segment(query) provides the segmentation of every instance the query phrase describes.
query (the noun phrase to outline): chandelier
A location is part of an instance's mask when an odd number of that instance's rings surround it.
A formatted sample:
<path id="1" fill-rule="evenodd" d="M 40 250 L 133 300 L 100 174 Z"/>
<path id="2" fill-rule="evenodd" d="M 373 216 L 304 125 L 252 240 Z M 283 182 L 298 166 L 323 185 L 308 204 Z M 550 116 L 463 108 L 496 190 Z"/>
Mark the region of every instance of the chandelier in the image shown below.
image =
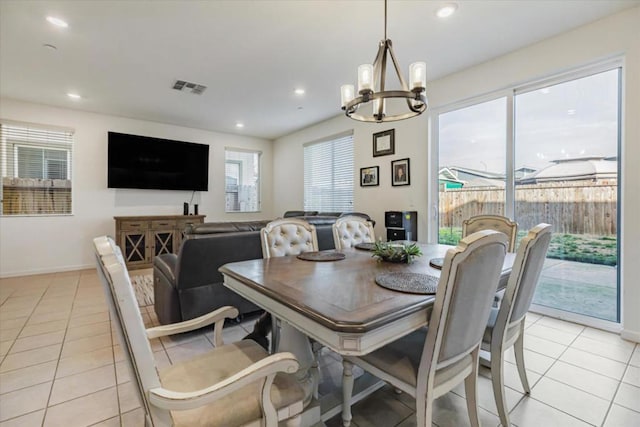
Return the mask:
<path id="1" fill-rule="evenodd" d="M 358 97 L 355 97 L 354 85 L 341 85 L 341 104 L 346 116 L 358 121 L 371 122 L 388 122 L 406 119 L 419 115 L 427 109 L 427 101 L 425 93 L 426 79 L 426 62 L 415 62 L 409 66 L 409 86 L 403 77 L 392 47 L 392 42 L 387 37 L 387 0 L 384 3 L 385 16 L 384 39 L 379 42 L 378 51 L 373 64 L 363 64 L 358 67 Z M 401 86 L 401 90 L 385 90 L 387 61 L 387 56 L 390 57 Z M 406 101 L 406 108 L 399 112 L 391 114 L 386 113 L 387 101 L 396 98 L 401 98 L 399 105 L 403 104 L 402 100 Z M 360 108 L 371 104 L 371 115 L 357 113 Z M 399 107 L 396 102 L 393 107 Z"/>

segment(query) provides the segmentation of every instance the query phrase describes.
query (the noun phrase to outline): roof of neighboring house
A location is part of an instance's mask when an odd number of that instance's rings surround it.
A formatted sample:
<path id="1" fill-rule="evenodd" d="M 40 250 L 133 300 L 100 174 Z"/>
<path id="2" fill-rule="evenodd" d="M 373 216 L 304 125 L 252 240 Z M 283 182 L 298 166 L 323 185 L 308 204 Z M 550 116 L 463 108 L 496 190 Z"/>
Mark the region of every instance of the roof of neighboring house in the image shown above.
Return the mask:
<path id="1" fill-rule="evenodd" d="M 462 183 L 465 188 L 472 187 L 498 187 L 503 188 L 505 185 L 505 178 L 503 174 L 500 174 L 455 166 L 442 167 L 439 172 L 439 179 Z"/>
<path id="2" fill-rule="evenodd" d="M 590 157 L 567 159 L 560 159 L 551 161 L 552 164 L 532 174 L 526 176 L 519 180 L 519 184 L 530 184 L 542 182 L 582 180 L 609 179 L 613 179 L 617 178 L 618 167 L 617 162 L 617 157 L 612 157 L 594 156 Z"/>

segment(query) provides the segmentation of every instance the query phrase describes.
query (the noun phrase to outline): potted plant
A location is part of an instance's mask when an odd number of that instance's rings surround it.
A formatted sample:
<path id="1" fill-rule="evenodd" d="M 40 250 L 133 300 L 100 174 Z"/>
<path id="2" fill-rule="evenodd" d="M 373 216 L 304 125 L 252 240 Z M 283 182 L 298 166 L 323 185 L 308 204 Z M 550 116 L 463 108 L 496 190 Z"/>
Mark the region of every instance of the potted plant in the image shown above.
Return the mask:
<path id="1" fill-rule="evenodd" d="M 390 242 L 384 242 L 380 240 L 375 243 L 372 256 L 377 257 L 380 261 L 384 261 L 398 263 L 411 263 L 414 257 L 421 256 L 422 252 L 416 243 L 406 244 L 408 243 Z"/>

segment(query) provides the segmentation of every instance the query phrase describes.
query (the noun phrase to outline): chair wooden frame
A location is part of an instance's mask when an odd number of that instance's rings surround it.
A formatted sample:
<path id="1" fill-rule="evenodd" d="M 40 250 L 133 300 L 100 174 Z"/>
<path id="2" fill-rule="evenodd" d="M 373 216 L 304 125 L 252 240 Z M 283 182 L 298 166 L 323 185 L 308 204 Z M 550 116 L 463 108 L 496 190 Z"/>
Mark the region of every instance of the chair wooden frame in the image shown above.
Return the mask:
<path id="1" fill-rule="evenodd" d="M 515 252 L 518 227 L 518 224 L 506 217 L 498 215 L 477 215 L 464 220 L 462 224 L 462 236 L 463 238 L 475 232 L 483 230 L 493 230 L 503 232 L 508 238 L 508 252 Z"/>
<path id="2" fill-rule="evenodd" d="M 332 226 L 335 250 L 339 250 L 351 247 L 363 242 L 370 243 L 375 242 L 375 234 L 373 224 L 368 220 L 362 217 L 350 215 L 338 218 Z M 351 227 L 355 233 L 363 235 L 361 238 L 354 236 L 354 233 L 350 233 L 348 229 Z"/>
<path id="3" fill-rule="evenodd" d="M 102 282 L 111 313 L 111 318 L 115 325 L 133 381 L 139 392 L 145 412 L 145 425 L 165 427 L 175 425 L 171 410 L 186 410 L 205 406 L 248 385 L 261 381 L 259 401 L 262 418 L 244 425 L 276 427 L 281 420 L 288 426 L 299 425 L 303 404 L 301 400 L 277 411 L 271 399 L 271 392 L 274 379 L 278 373 L 295 373 L 300 366 L 292 353 L 281 353 L 265 357 L 228 377 L 207 387 L 186 392 L 171 390 L 163 387 L 155 362 L 149 341 L 150 339 L 191 331 L 214 324 L 214 344 L 216 348 L 223 347 L 222 330 L 225 319 L 238 317 L 237 309 L 227 306 L 197 318 L 174 324 L 145 329 L 122 254 L 111 238 L 104 236 L 94 239 L 94 244 L 98 274 Z M 215 369 L 214 362 L 211 369 Z"/>
<path id="4" fill-rule="evenodd" d="M 343 356 L 343 426 L 349 427 L 351 419 L 351 398 L 354 382 L 352 371 L 354 363 L 416 399 L 417 427 L 431 427 L 433 411 L 433 401 L 464 381 L 467 400 L 467 407 L 472 427 L 480 426 L 477 404 L 477 382 L 480 345 L 482 341 L 483 323 L 477 326 L 468 326 L 463 316 L 468 313 L 456 304 L 466 304 L 458 297 L 463 293 L 473 291 L 476 319 L 469 320 L 470 325 L 489 318 L 491 304 L 501 271 L 507 245 L 506 235 L 496 231 L 484 230 L 462 239 L 457 247 L 448 251 L 444 262 L 433 309 L 427 331 L 419 330 L 397 341 L 405 361 L 405 342 L 413 342 L 411 337 L 418 337 L 417 342 L 423 342 L 417 371 L 412 379 L 416 385 L 391 374 L 379 366 L 372 364 L 370 355 L 361 357 Z M 468 342 L 473 344 L 461 351 L 451 350 L 457 345 L 447 341 L 450 330 L 458 330 L 461 324 L 471 332 L 457 346 L 466 346 Z M 381 351 L 378 361 L 383 360 L 386 346 L 371 355 Z M 464 270 L 466 274 L 457 274 L 461 269 L 472 268 L 472 271 Z"/>
<path id="5" fill-rule="evenodd" d="M 527 236 L 523 238 L 519 246 L 508 283 L 499 309 L 494 309 L 491 317 L 495 322 L 491 327 L 491 340 L 484 339 L 481 346 L 481 360 L 485 366 L 490 364 L 494 396 L 502 426 L 509 426 L 508 410 L 504 394 L 504 375 L 503 371 L 504 363 L 503 357 L 506 350 L 513 346 L 518 373 L 525 393 L 530 395 L 530 389 L 526 373 L 524 361 L 524 331 L 526 314 L 530 306 L 543 265 L 551 237 L 552 229 L 550 224 L 541 223 L 529 231 Z M 487 356 L 486 351 L 490 352 Z"/>

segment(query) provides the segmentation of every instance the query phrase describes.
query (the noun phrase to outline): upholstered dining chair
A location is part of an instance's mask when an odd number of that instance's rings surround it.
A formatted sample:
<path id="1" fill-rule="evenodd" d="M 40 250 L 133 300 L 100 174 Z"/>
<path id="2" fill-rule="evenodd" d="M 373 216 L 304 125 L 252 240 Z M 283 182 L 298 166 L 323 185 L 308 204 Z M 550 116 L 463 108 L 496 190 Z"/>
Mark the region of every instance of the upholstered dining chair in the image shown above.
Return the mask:
<path id="1" fill-rule="evenodd" d="M 318 241 L 315 226 L 303 220 L 292 218 L 282 218 L 269 222 L 260 232 L 263 255 L 264 259 L 276 256 L 298 255 L 303 252 L 318 251 Z"/>
<path id="2" fill-rule="evenodd" d="M 506 350 L 513 346 L 519 376 L 526 394 L 530 394 L 530 389 L 525 371 L 523 346 L 525 318 L 531 304 L 539 277 L 545 260 L 551 237 L 551 225 L 542 223 L 530 230 L 519 246 L 508 283 L 501 304 L 499 308 L 492 308 L 488 324 L 483 337 L 481 357 L 483 365 L 490 364 L 494 396 L 502 426 L 509 426 L 508 409 L 505 402 L 504 393 L 503 355 Z"/>
<path id="3" fill-rule="evenodd" d="M 350 215 L 338 218 L 332 227 L 335 249 L 338 250 L 355 246 L 356 244 L 363 243 L 370 243 L 375 242 L 375 235 L 373 225 L 370 221 L 363 217 Z"/>
<path id="4" fill-rule="evenodd" d="M 477 215 L 464 220 L 462 226 L 462 236 L 463 238 L 475 232 L 482 230 L 494 230 L 504 233 L 508 238 L 508 252 L 514 252 L 516 243 L 518 224 L 506 217 L 497 215 Z"/>
<path id="5" fill-rule="evenodd" d="M 434 304 L 427 328 L 421 328 L 367 355 L 343 357 L 343 425 L 349 427 L 351 419 L 350 403 L 353 386 L 352 364 L 355 364 L 416 399 L 417 427 L 430 427 L 432 422 L 433 401 L 464 381 L 468 412 L 472 426 L 479 426 L 477 395 L 478 358 L 486 322 L 489 318 L 493 298 L 501 273 L 506 252 L 507 238 L 503 233 L 484 229 L 461 240 L 458 246 L 447 251 L 439 280 Z"/>
<path id="6" fill-rule="evenodd" d="M 294 218 L 282 218 L 269 222 L 260 232 L 263 254 L 263 258 L 298 255 L 305 252 L 313 252 L 318 251 L 318 240 L 315 226 L 303 220 Z M 265 313 L 256 324 L 256 329 L 266 329 L 260 324 L 271 323 L 271 349 L 273 353 L 279 348 L 280 330 L 279 320 L 269 313 Z M 317 359 L 319 352 L 321 348 L 318 343 L 313 343 L 314 365 L 310 367 L 311 372 L 315 379 L 315 386 L 319 381 L 319 371 Z M 317 398 L 317 386 L 313 393 Z"/>
<path id="7" fill-rule="evenodd" d="M 293 353 L 269 355 L 262 347 L 249 339 L 226 345 L 222 344 L 222 329 L 225 319 L 237 316 L 237 309 L 227 306 L 197 318 L 174 324 L 145 329 L 121 251 L 110 238 L 104 236 L 93 239 L 98 273 L 104 288 L 114 324 L 135 385 L 138 389 L 145 412 L 145 426 L 179 426 L 299 426 L 303 404 L 304 393 L 292 374 L 300 367 Z M 156 366 L 149 340 L 155 338 L 194 330 L 214 324 L 214 349 L 201 355 L 160 370 Z"/>

